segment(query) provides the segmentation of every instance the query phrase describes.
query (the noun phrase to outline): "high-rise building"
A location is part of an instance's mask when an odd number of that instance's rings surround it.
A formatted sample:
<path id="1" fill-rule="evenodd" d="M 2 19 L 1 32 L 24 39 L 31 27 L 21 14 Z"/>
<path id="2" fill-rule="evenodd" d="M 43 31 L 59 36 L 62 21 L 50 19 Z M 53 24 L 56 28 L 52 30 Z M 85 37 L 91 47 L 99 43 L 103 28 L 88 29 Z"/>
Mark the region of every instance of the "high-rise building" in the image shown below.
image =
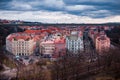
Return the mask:
<path id="1" fill-rule="evenodd" d="M 84 49 L 83 40 L 83 36 L 81 30 L 80 32 L 76 31 L 72 31 L 70 36 L 67 36 L 66 39 L 66 48 L 70 51 L 74 53 L 77 53 L 79 51 L 83 51 Z"/>

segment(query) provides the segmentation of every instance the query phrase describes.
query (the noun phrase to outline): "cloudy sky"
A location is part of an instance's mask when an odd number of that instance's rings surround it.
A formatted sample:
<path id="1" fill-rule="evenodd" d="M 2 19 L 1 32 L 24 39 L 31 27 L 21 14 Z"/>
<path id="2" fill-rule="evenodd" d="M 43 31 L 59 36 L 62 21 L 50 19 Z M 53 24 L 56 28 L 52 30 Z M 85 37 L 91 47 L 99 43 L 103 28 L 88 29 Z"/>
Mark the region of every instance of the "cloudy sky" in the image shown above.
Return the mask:
<path id="1" fill-rule="evenodd" d="M 115 22 L 120 22 L 120 0 L 0 0 L 0 19 L 18 20 L 33 21 L 33 22 L 38 21 L 36 22 L 53 23 L 98 23 Z"/>

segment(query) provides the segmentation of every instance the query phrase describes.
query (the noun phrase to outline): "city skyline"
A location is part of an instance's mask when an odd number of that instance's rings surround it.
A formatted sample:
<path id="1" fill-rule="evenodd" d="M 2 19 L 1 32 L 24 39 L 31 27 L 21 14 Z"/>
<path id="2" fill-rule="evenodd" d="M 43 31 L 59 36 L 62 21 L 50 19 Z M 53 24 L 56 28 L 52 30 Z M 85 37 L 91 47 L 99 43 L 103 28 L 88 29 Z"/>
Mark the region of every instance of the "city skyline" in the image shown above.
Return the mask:
<path id="1" fill-rule="evenodd" d="M 116 1 L 112 0 L 76 0 L 78 1 L 73 0 L 69 1 L 70 0 L 28 0 L 30 1 L 24 0 L 19 0 L 21 1 L 15 0 L 1 0 L 0 3 L 0 19 L 18 20 L 30 21 L 35 22 L 52 23 L 101 23 L 116 22 L 120 22 L 120 4 L 120 0 Z"/>

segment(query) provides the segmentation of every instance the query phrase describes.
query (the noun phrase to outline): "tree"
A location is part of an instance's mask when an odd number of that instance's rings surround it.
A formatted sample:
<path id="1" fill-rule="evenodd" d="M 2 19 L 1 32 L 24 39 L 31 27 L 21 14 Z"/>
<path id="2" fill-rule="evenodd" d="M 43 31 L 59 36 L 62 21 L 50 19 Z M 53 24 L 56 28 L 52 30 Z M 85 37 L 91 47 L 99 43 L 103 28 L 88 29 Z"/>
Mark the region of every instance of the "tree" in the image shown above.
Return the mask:
<path id="1" fill-rule="evenodd" d="M 119 49 L 110 49 L 109 52 L 104 52 L 104 55 L 102 57 L 105 63 L 104 62 L 104 66 L 103 70 L 107 73 L 109 74 L 110 73 L 114 74 L 114 75 L 120 74 L 120 69 L 119 71 L 120 63 L 120 56 Z M 119 66 L 119 67 L 118 68 L 118 66 Z M 117 71 L 117 74 L 116 73 Z"/>

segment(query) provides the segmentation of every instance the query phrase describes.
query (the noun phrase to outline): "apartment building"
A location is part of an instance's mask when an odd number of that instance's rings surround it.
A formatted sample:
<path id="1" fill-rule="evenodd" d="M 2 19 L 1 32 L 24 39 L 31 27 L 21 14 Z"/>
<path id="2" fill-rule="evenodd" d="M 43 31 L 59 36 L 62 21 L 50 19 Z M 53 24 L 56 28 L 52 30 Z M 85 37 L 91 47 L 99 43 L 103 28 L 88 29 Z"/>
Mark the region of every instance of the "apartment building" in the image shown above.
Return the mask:
<path id="1" fill-rule="evenodd" d="M 7 50 L 17 56 L 17 55 L 22 56 L 28 56 L 34 53 L 34 49 L 36 48 L 36 41 L 39 37 L 37 35 L 24 33 L 15 33 L 8 35 L 8 37 L 6 39 L 6 50 Z"/>
<path id="2" fill-rule="evenodd" d="M 81 30 L 80 32 L 78 31 L 72 31 L 70 36 L 67 36 L 66 39 L 66 48 L 70 51 L 74 53 L 78 53 L 78 51 L 83 51 L 84 49 L 83 40 L 83 36 Z"/>
<path id="3" fill-rule="evenodd" d="M 95 45 L 97 52 L 101 53 L 105 51 L 108 51 L 110 47 L 110 40 L 106 35 L 105 33 L 100 33 L 100 34 L 96 39 Z"/>

